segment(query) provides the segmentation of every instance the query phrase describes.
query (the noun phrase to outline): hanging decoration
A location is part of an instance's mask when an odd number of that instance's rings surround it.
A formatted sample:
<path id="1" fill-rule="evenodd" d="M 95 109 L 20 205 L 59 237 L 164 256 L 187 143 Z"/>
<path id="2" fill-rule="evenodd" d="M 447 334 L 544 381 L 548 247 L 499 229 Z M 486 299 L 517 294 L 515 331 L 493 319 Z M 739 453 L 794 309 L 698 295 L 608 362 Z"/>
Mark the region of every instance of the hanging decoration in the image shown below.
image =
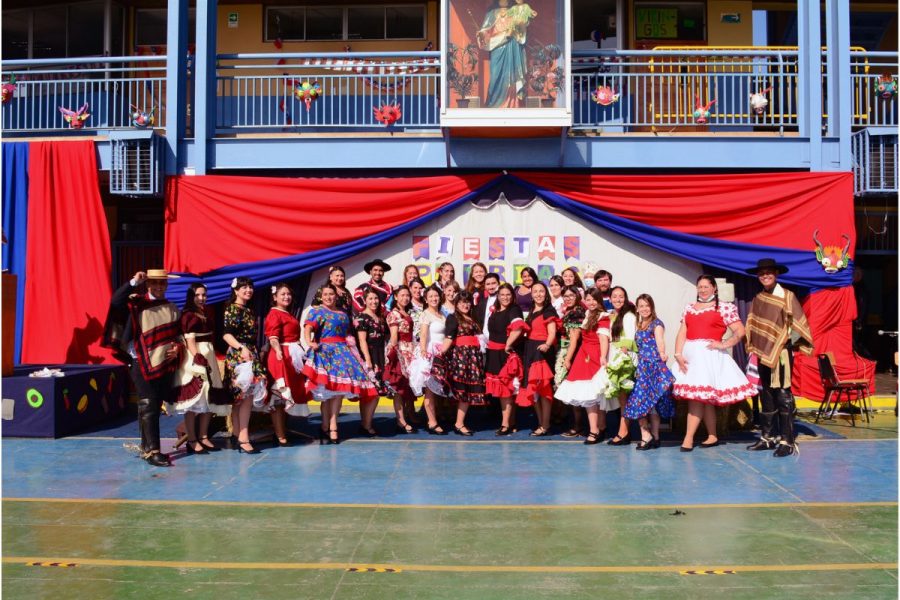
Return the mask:
<path id="1" fill-rule="evenodd" d="M 620 98 L 620 94 L 615 92 L 610 86 L 598 86 L 594 92 L 591 95 L 592 100 L 597 104 L 603 106 L 609 106 L 617 102 Z"/>
<path id="2" fill-rule="evenodd" d="M 281 100 L 279 103 L 279 111 L 285 114 L 285 124 L 291 126 L 293 122 L 291 114 L 286 110 L 285 101 Z"/>
<path id="3" fill-rule="evenodd" d="M 63 115 L 65 120 L 69 125 L 70 129 L 82 129 L 84 126 L 84 122 L 91 116 L 87 111 L 89 104 L 86 103 L 76 111 L 73 111 L 60 105 L 59 110 Z"/>
<path id="4" fill-rule="evenodd" d="M 767 93 L 773 88 L 769 87 L 752 94 L 751 95 L 749 101 L 751 109 L 755 114 L 760 115 L 764 114 L 769 103 L 767 97 Z"/>
<path id="5" fill-rule="evenodd" d="M 2 100 L 2 104 L 6 104 L 14 97 L 17 88 L 15 75 L 11 75 L 9 80 L 0 86 L 0 100 Z"/>
<path id="6" fill-rule="evenodd" d="M 840 235 L 846 242 L 842 249 L 840 246 L 825 246 L 819 241 L 818 236 L 819 231 L 817 228 L 813 234 L 813 239 L 816 244 L 816 257 L 823 267 L 826 273 L 835 273 L 847 267 L 849 263 L 849 250 L 851 243 L 851 237 L 845 234 Z"/>
<path id="7" fill-rule="evenodd" d="M 142 109 L 134 105 L 130 105 L 133 110 L 131 117 L 131 123 L 133 127 L 142 128 L 152 127 L 155 123 L 155 106 L 148 112 L 146 112 Z"/>
<path id="8" fill-rule="evenodd" d="M 697 124 L 706 124 L 710 116 L 710 107 L 717 101 L 714 99 L 705 104 L 702 104 L 700 98 L 696 96 L 695 101 L 695 108 L 693 112 L 693 118 Z"/>
<path id="9" fill-rule="evenodd" d="M 311 106 L 312 102 L 322 95 L 321 85 L 317 82 L 304 81 L 299 87 L 294 87 L 294 96 L 299 100 L 303 101 L 308 112 Z"/>
<path id="10" fill-rule="evenodd" d="M 374 113 L 375 119 L 381 123 L 386 127 L 389 127 L 402 118 L 402 112 L 400 106 L 396 103 L 392 104 L 383 104 L 378 108 L 373 109 Z"/>
<path id="11" fill-rule="evenodd" d="M 890 73 L 885 73 L 879 77 L 876 81 L 875 91 L 885 100 L 891 100 L 897 92 L 898 88 L 897 82 Z"/>

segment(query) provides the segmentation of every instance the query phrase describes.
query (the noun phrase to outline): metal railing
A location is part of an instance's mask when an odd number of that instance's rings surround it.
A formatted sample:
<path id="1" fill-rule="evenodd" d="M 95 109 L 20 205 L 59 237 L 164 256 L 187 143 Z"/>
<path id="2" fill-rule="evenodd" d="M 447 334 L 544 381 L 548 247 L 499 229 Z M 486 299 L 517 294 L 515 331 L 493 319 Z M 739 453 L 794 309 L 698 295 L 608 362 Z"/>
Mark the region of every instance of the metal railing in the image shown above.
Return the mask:
<path id="1" fill-rule="evenodd" d="M 573 129 L 619 128 L 623 130 L 696 130 L 700 128 L 751 130 L 759 128 L 781 132 L 798 128 L 797 109 L 797 68 L 798 52 L 794 50 L 654 50 L 613 50 L 581 51 L 573 53 Z M 758 114 L 751 109 L 750 97 L 764 91 L 768 105 Z M 617 94 L 617 99 L 606 107 L 594 101 L 598 90 Z M 708 115 L 695 115 L 695 108 L 711 103 Z"/>
<path id="2" fill-rule="evenodd" d="M 880 130 L 873 127 L 867 127 L 853 134 L 851 140 L 851 150 L 853 166 L 855 194 L 860 195 L 878 193 L 897 193 L 900 186 L 898 179 L 898 168 L 900 164 L 898 157 L 898 138 L 896 130 L 885 128 Z"/>
<path id="3" fill-rule="evenodd" d="M 857 209 L 856 214 L 856 252 L 862 254 L 897 254 L 898 244 L 898 215 L 896 209 L 874 209 L 865 207 L 861 210 Z"/>
<path id="4" fill-rule="evenodd" d="M 60 107 L 76 112 L 86 104 L 85 113 L 91 115 L 83 120 L 79 129 L 88 130 L 124 129 L 132 127 L 133 106 L 146 113 L 154 111 L 154 128 L 164 128 L 166 123 L 165 106 L 166 56 L 135 56 L 131 57 L 101 57 L 3 61 L 1 65 L 4 94 L 9 93 L 0 110 L 0 125 L 4 131 L 40 132 L 73 129 L 60 111 Z"/>
<path id="5" fill-rule="evenodd" d="M 440 85 L 439 52 L 434 52 L 351 53 L 222 54 L 218 56 L 216 132 L 305 128 L 384 128 L 383 124 L 376 120 L 375 111 L 388 103 L 399 106 L 401 115 L 394 128 L 435 128 L 439 126 L 438 92 Z M 317 90 L 306 103 L 304 96 L 303 84 Z"/>
<path id="6" fill-rule="evenodd" d="M 900 74 L 898 74 L 898 52 L 879 52 L 860 50 L 851 50 L 851 73 L 853 104 L 853 127 L 875 127 L 896 126 L 898 122 L 898 101 L 897 94 L 888 98 L 882 97 L 877 88 L 880 78 L 890 76 L 896 86 L 900 81 Z"/>

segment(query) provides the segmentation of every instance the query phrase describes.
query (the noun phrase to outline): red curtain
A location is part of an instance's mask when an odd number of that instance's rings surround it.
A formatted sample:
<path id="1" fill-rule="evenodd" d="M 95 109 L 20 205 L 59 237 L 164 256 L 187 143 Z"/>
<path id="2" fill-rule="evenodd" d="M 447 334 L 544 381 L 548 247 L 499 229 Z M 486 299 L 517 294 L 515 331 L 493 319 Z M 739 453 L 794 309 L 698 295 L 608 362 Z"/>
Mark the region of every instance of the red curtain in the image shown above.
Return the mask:
<path id="1" fill-rule="evenodd" d="M 783 173 L 719 175 L 599 175 L 543 172 L 522 172 L 518 177 L 587 205 L 645 224 L 689 234 L 751 244 L 785 248 L 815 250 L 814 226 L 804 227 L 797 224 L 820 223 L 819 239 L 824 245 L 844 245 L 842 234 L 849 235 L 855 245 L 855 237 L 852 172 Z"/>
<path id="2" fill-rule="evenodd" d="M 110 241 L 98 185 L 98 172 L 94 142 L 84 141 L 42 142 L 30 144 L 26 280 L 22 351 L 22 363 L 100 363 L 111 359 L 109 352 L 99 346 L 111 293 L 110 275 L 111 271 Z"/>
<path id="3" fill-rule="evenodd" d="M 493 173 L 482 175 L 357 179 L 297 178 L 230 176 L 175 177 L 169 179 L 166 197 L 166 222 L 165 265 L 170 271 L 201 273 L 231 264 L 271 259 L 318 250 L 365 237 L 413 220 L 440 208 L 474 190 L 498 176 Z"/>
<path id="4" fill-rule="evenodd" d="M 871 394 L 875 393 L 874 382 L 875 362 L 860 357 L 852 351 L 852 322 L 856 317 L 856 303 L 852 285 L 841 288 L 832 288 L 818 291 L 808 295 L 803 302 L 803 308 L 811 327 L 815 347 L 813 356 L 806 356 L 796 352 L 792 384 L 794 393 L 809 399 L 822 400 L 824 396 L 824 390 L 819 374 L 816 356 L 821 353 L 832 352 L 837 374 L 840 379 L 868 379 Z"/>

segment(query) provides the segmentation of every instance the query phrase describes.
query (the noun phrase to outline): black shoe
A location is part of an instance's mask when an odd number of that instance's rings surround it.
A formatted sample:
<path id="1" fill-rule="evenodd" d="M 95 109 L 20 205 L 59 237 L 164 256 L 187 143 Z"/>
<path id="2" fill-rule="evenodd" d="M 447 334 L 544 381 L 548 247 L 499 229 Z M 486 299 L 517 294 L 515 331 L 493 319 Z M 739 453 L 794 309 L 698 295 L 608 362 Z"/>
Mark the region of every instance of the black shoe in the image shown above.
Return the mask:
<path id="1" fill-rule="evenodd" d="M 659 448 L 659 441 L 654 438 L 650 438 L 652 439 L 647 441 L 641 440 L 636 446 L 636 450 L 642 451 L 646 451 L 654 449 Z"/>
<path id="2" fill-rule="evenodd" d="M 593 433 L 595 432 L 589 432 L 586 437 L 586 438 L 583 442 L 584 445 L 592 445 L 599 444 L 603 439 L 603 432 Z"/>
<path id="3" fill-rule="evenodd" d="M 185 449 L 187 454 L 192 455 L 196 454 L 198 455 L 209 454 L 209 451 L 204 445 L 200 444 L 201 450 L 196 450 L 192 445 L 200 443 L 196 440 L 193 441 L 189 440 L 186 442 Z"/>
<path id="4" fill-rule="evenodd" d="M 789 456 L 795 453 L 796 449 L 796 444 L 789 444 L 785 442 L 780 442 L 775 450 L 773 454 L 774 457 L 784 457 Z"/>
<path id="5" fill-rule="evenodd" d="M 203 447 L 209 452 L 219 452 L 221 449 L 214 445 L 208 437 L 209 436 L 204 436 L 197 439 Z M 204 443 L 204 441 L 209 443 Z"/>
<path id="6" fill-rule="evenodd" d="M 160 467 L 170 467 L 171 465 L 168 455 L 164 454 L 160 452 L 152 452 L 144 457 L 144 460 L 149 464 L 153 466 Z"/>
<path id="7" fill-rule="evenodd" d="M 760 437 L 756 442 L 746 447 L 747 450 L 754 451 L 770 450 L 774 448 L 776 444 L 773 440 L 764 437 Z"/>
<path id="8" fill-rule="evenodd" d="M 443 436 L 444 435 L 448 435 L 447 431 L 441 428 L 439 424 L 432 427 L 426 426 L 426 430 L 428 434 L 433 435 Z"/>
<path id="9" fill-rule="evenodd" d="M 710 448 L 715 447 L 721 445 L 721 443 L 718 439 L 714 442 L 710 443 L 703 443 L 699 444 L 700 449 L 701 448 Z"/>
<path id="10" fill-rule="evenodd" d="M 544 437 L 549 435 L 549 430 L 546 429 L 542 427 L 538 427 L 538 428 L 531 432 L 529 436 L 536 437 Z"/>
<path id="11" fill-rule="evenodd" d="M 250 442 L 243 443 L 238 441 L 237 449 L 239 453 L 248 454 L 259 454 L 262 452 L 257 448 L 253 447 Z M 250 449 L 244 448 L 249 445 Z"/>
<path id="12" fill-rule="evenodd" d="M 360 425 L 357 431 L 357 435 L 366 437 L 371 438 L 377 437 L 377 431 L 373 428 L 367 429 Z"/>
<path id="13" fill-rule="evenodd" d="M 683 446 L 680 447 L 680 452 L 692 452 L 694 448 L 692 447 L 688 448 Z"/>
<path id="14" fill-rule="evenodd" d="M 292 447 L 293 444 L 292 444 L 288 438 L 286 438 L 283 442 L 276 437 L 274 439 L 273 446 L 278 447 Z"/>
<path id="15" fill-rule="evenodd" d="M 319 445 L 323 445 L 325 444 L 327 439 L 328 439 L 328 432 L 325 430 L 320 428 L 318 435 Z"/>
<path id="16" fill-rule="evenodd" d="M 454 433 L 458 435 L 470 437 L 473 436 L 473 432 L 467 428 L 465 429 L 458 427 L 454 427 Z"/>
<path id="17" fill-rule="evenodd" d="M 562 433 L 561 435 L 568 438 L 577 437 L 584 435 L 583 433 L 573 428 Z"/>
<path id="18" fill-rule="evenodd" d="M 513 431 L 510 427 L 502 426 L 497 430 L 495 432 L 495 436 L 499 437 L 512 435 Z"/>
<path id="19" fill-rule="evenodd" d="M 401 435 L 412 434 L 417 433 L 417 429 L 407 422 L 406 427 L 398 422 L 396 424 L 396 433 Z"/>
<path id="20" fill-rule="evenodd" d="M 619 446 L 630 445 L 631 441 L 630 433 L 624 437 L 620 437 L 617 435 L 612 439 L 607 442 L 607 445 L 615 446 Z"/>
<path id="21" fill-rule="evenodd" d="M 327 442 L 328 445 L 339 445 L 341 441 L 338 434 L 338 429 L 328 431 Z M 331 437 L 332 432 L 334 435 L 334 437 Z"/>

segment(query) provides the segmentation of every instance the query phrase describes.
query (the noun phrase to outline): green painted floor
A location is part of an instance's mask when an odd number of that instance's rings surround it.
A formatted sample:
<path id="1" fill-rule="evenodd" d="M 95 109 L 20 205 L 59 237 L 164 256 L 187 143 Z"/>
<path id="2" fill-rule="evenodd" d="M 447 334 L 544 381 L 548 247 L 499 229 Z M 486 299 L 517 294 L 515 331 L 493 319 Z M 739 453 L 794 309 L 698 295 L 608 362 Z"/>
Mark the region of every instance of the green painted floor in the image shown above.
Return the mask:
<path id="1" fill-rule="evenodd" d="M 448 508 L 289 506 L 219 503 L 206 505 L 154 502 L 107 503 L 3 501 L 3 598 L 173 599 L 382 598 L 651 598 L 897 598 L 897 504 L 684 507 L 682 516 L 669 507 L 649 508 L 548 507 L 544 508 Z M 25 566 L 26 561 L 63 559 L 77 566 Z M 735 574 L 688 575 L 679 571 L 730 568 Z M 392 567 L 400 572 L 347 572 L 348 567 L 365 568 Z"/>

